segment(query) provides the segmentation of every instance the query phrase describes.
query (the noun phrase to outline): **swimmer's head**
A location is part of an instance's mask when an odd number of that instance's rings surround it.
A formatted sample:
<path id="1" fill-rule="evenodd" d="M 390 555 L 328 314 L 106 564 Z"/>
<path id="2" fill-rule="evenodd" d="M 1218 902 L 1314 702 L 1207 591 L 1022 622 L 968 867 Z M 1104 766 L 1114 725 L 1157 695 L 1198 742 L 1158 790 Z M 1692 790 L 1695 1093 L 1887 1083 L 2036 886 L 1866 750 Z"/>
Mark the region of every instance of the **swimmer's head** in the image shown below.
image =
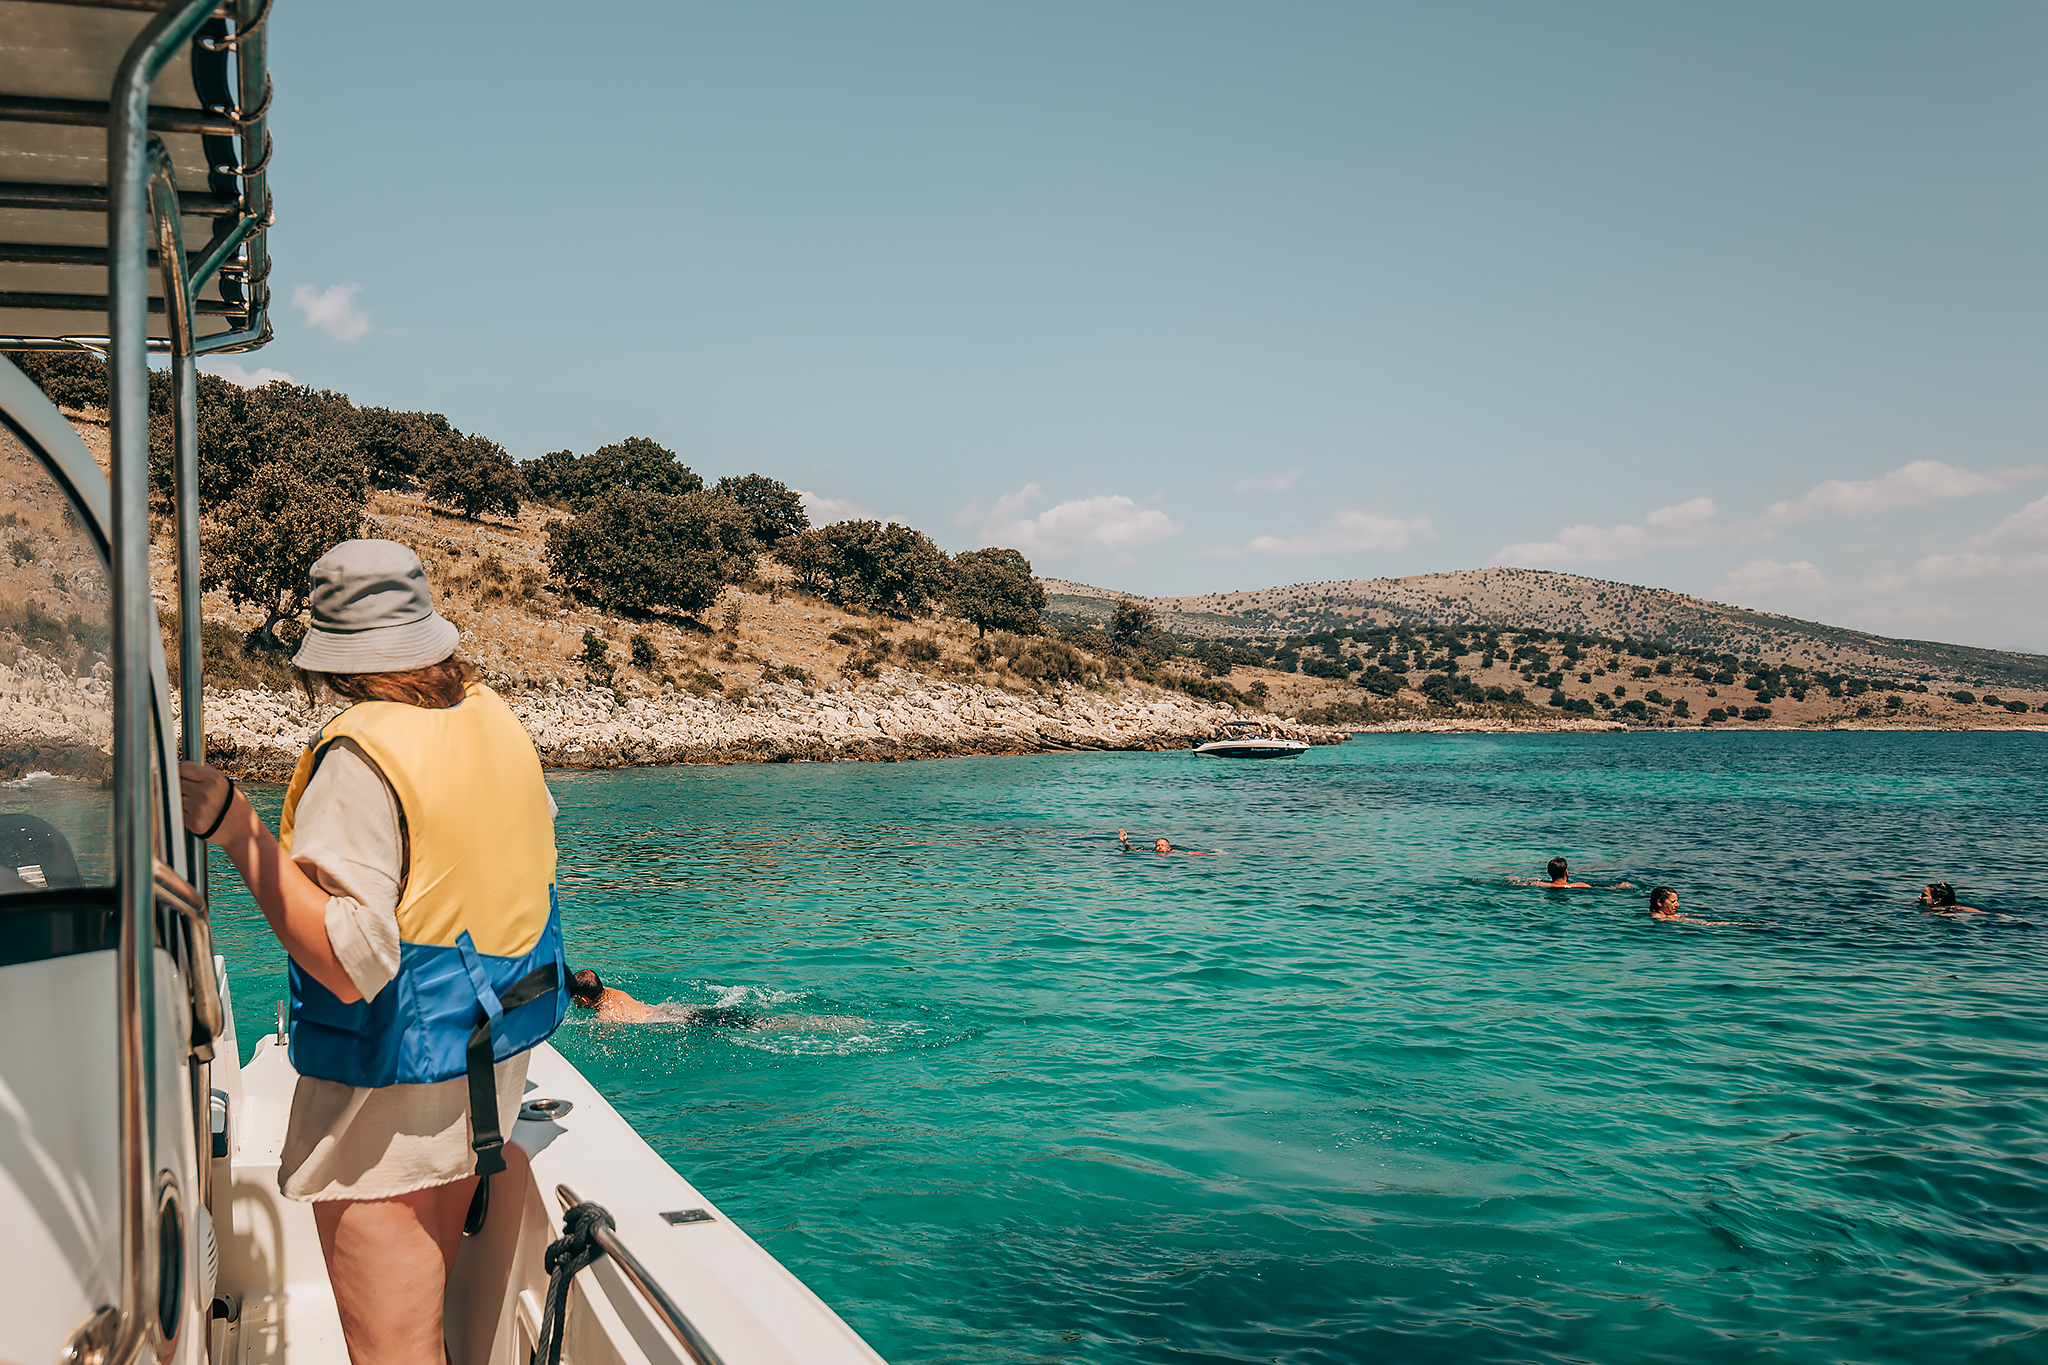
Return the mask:
<path id="1" fill-rule="evenodd" d="M 574 973 L 569 978 L 568 989 L 570 996 L 577 1004 L 586 1008 L 596 1008 L 605 991 L 601 978 L 594 970 L 585 969 Z"/>
<path id="2" fill-rule="evenodd" d="M 1157 839 L 1154 846 L 1155 852 L 1162 853 L 1172 852 L 1172 847 L 1168 839 L 1162 837 Z"/>
<path id="3" fill-rule="evenodd" d="M 1938 882 L 1926 885 L 1922 894 L 1922 902 L 1938 908 L 1954 907 L 1957 903 L 1957 898 L 1951 884 Z"/>
<path id="4" fill-rule="evenodd" d="M 1568 861 L 1562 857 L 1552 859 L 1548 865 L 1548 872 L 1550 880 L 1555 881 L 1567 880 L 1569 875 Z"/>
<path id="5" fill-rule="evenodd" d="M 1653 889 L 1650 894 L 1650 906 L 1652 915 L 1675 912 L 1678 902 L 1678 896 L 1673 888 L 1660 886 Z"/>

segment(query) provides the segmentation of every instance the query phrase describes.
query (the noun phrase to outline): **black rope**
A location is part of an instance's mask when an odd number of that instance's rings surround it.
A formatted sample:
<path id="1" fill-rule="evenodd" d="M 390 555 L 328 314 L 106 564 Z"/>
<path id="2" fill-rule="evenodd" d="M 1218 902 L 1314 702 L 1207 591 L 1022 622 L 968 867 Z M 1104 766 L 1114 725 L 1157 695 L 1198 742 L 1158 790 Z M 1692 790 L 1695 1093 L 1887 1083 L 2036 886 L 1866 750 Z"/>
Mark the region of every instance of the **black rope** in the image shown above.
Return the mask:
<path id="1" fill-rule="evenodd" d="M 564 1235 L 547 1246 L 543 1263 L 550 1277 L 539 1334 L 530 1365 L 560 1365 L 568 1291 L 575 1275 L 604 1254 L 595 1237 L 596 1228 L 615 1229 L 611 1215 L 602 1206 L 587 1202 L 572 1205 L 563 1215 Z"/>

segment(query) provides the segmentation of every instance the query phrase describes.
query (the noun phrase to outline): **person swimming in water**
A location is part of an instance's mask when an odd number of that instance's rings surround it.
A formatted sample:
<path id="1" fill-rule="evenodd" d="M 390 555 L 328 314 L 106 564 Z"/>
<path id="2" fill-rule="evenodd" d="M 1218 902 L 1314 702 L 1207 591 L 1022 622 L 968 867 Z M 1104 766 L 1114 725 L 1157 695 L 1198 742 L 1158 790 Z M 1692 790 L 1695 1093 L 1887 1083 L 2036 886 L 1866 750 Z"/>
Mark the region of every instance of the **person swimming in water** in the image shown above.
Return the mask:
<path id="1" fill-rule="evenodd" d="M 1571 880 L 1568 862 L 1564 857 L 1552 858 L 1547 867 L 1547 879 L 1535 879 L 1524 881 L 1519 884 L 1549 889 L 1593 889 L 1590 883 Z M 1624 881 L 1606 889 L 1633 889 L 1630 883 Z"/>
<path id="2" fill-rule="evenodd" d="M 1753 922 L 1709 921 L 1698 919 L 1681 913 L 1678 894 L 1673 888 L 1661 886 L 1653 889 L 1650 894 L 1650 917 L 1656 920 L 1710 927 L 1724 927 L 1753 926 Z"/>
<path id="3" fill-rule="evenodd" d="M 1180 853 L 1192 856 L 1217 856 L 1216 851 L 1210 850 L 1198 850 L 1174 847 L 1168 838 L 1159 835 L 1153 845 L 1153 852 L 1160 854 Z M 1117 834 L 1122 846 L 1122 851 L 1129 852 L 1133 851 L 1129 836 L 1125 830 L 1119 829 Z"/>
<path id="4" fill-rule="evenodd" d="M 1959 905 L 1953 887 L 1945 881 L 1924 885 L 1917 901 L 1918 906 L 1937 914 L 1969 914 L 1986 913 L 1977 908 Z"/>
<path id="5" fill-rule="evenodd" d="M 634 1024 L 678 1024 L 688 1027 L 725 1027 L 748 1029 L 762 1027 L 754 1011 L 728 1006 L 699 1007 L 670 1005 L 650 1006 L 617 988 L 606 986 L 595 970 L 585 969 L 571 974 L 569 985 L 570 998 L 579 1007 L 596 1011 L 600 1022 Z"/>

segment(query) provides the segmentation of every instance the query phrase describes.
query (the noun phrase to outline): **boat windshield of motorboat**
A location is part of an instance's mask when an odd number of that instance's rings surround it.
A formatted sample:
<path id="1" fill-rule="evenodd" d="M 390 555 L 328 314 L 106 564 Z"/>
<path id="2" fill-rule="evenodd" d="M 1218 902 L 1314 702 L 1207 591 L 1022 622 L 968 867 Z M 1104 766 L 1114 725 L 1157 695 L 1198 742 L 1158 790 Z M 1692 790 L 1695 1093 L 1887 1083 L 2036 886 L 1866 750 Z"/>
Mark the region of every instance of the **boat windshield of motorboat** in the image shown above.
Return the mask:
<path id="1" fill-rule="evenodd" d="M 1307 742 L 1282 736 L 1269 725 L 1250 721 L 1223 722 L 1224 735 L 1195 747 L 1194 752 L 1202 756 L 1231 758 L 1297 758 L 1311 747 Z"/>
<path id="2" fill-rule="evenodd" d="M 0 1032 L 0 1208 L 13 1250 L 0 1301 L 0 1360 L 47 1365 L 348 1360 L 310 1206 L 278 1194 L 279 1156 L 295 1084 L 281 1005 L 275 1031 L 264 1000 L 237 1019 L 233 965 L 213 952 L 205 848 L 180 827 L 176 761 L 203 758 L 196 364 L 199 356 L 257 349 L 269 339 L 271 83 L 265 49 L 269 0 L 0 0 L 0 352 L 70 351 L 109 362 L 108 470 L 22 368 L 0 354 L 0 576 Z M 574 1362 L 874 1362 L 880 1359 L 827 1305 L 664 1161 L 562 1054 L 544 1043 L 533 1054 L 509 1170 L 494 1177 L 482 1224 L 464 1239 L 446 1292 L 446 1358 L 457 1365 L 523 1365 L 533 1358 L 551 1292 L 545 1253 L 571 1203 L 607 1212 L 587 1237 L 592 1263 L 560 1281 L 564 1355 Z M 150 355 L 168 364 L 174 541 L 164 603 L 178 611 L 180 679 L 172 688 L 151 580 Z M 240 1065 L 249 1028 L 263 1029 Z"/>

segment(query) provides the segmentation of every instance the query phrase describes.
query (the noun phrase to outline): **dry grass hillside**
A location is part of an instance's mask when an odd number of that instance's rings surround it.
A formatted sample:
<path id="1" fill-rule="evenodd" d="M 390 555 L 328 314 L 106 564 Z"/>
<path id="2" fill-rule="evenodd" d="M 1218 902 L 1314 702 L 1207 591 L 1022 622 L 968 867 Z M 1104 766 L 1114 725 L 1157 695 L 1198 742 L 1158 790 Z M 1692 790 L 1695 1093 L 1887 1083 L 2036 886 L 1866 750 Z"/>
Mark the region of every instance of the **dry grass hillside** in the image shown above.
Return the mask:
<path id="1" fill-rule="evenodd" d="M 1678 592 L 1554 572 L 1513 568 L 1490 568 L 1398 578 L 1323 582 L 1197 596 L 1145 599 L 1177 633 L 1223 639 L 1302 635 L 1363 625 L 1534 629 L 1653 641 L 1700 653 L 1723 654 L 1907 681 L 1929 680 L 1946 686 L 2037 690 L 2048 686 L 2048 657 L 1882 636 L 1698 599 Z M 1125 594 L 1047 579 L 1055 610 L 1080 617 L 1105 616 Z"/>

